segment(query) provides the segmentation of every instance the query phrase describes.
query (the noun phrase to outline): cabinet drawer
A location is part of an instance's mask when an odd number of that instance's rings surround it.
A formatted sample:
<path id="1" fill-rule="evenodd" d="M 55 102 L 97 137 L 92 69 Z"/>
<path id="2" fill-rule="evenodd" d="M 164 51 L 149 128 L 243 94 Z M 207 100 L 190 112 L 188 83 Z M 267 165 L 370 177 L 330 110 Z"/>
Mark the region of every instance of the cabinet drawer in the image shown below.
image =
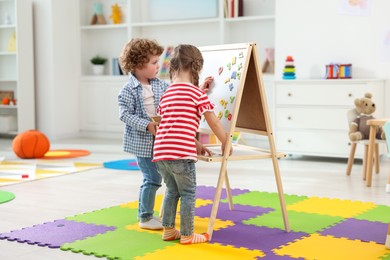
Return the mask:
<path id="1" fill-rule="evenodd" d="M 349 129 L 347 117 L 347 113 L 348 109 L 324 108 L 300 108 L 276 108 L 276 127 L 279 129 L 284 128 L 299 129 L 297 128 L 306 129 L 343 130 L 347 134 Z"/>
<path id="2" fill-rule="evenodd" d="M 382 104 L 381 100 L 383 99 L 383 88 L 378 85 L 372 86 L 363 83 L 349 84 L 345 85 L 345 84 L 302 84 L 297 83 L 297 84 L 276 84 L 276 105 L 324 105 L 329 106 L 336 105 L 349 106 L 353 107 L 355 98 L 363 97 L 366 92 L 369 92 L 373 94 L 373 98 L 378 105 Z"/>
<path id="3" fill-rule="evenodd" d="M 298 154 L 318 156 L 336 157 L 345 158 L 349 157 L 350 147 L 350 142 L 348 138 L 348 134 L 346 132 L 336 131 L 287 131 L 281 130 L 276 132 L 276 145 L 278 151 L 294 154 Z M 362 158 L 363 152 L 363 145 L 358 145 L 355 155 L 355 158 Z"/>

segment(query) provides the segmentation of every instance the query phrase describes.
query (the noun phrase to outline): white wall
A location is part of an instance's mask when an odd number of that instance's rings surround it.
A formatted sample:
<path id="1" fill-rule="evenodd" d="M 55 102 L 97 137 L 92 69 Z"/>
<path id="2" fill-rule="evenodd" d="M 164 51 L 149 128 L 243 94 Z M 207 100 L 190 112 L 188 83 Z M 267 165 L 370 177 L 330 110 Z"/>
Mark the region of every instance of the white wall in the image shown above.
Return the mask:
<path id="1" fill-rule="evenodd" d="M 77 6 L 75 0 L 57 1 L 59 0 L 33 0 L 34 18 L 34 33 L 36 80 L 36 93 L 37 129 L 46 134 L 51 140 L 68 137 L 77 136 L 79 133 L 78 109 L 79 103 L 79 75 L 80 71 L 79 64 L 79 48 L 77 26 Z"/>
<path id="2" fill-rule="evenodd" d="M 390 88 L 390 61 L 384 60 L 381 56 L 382 45 L 384 34 L 390 27 L 390 17 L 387 12 L 390 8 L 390 0 L 372 0 L 371 13 L 367 16 L 348 16 L 339 14 L 340 0 L 276 0 L 275 47 L 275 79 L 281 79 L 285 59 L 287 55 L 292 55 L 295 60 L 297 78 L 323 78 L 325 74 L 325 65 L 333 62 L 352 63 L 352 77 L 357 78 L 382 78 L 387 79 L 387 88 Z M 79 135 L 79 100 L 80 57 L 77 21 L 78 21 L 78 0 L 33 0 L 34 16 L 34 31 L 36 83 L 37 128 L 45 133 L 52 139 L 57 139 Z M 390 105 L 386 106 L 386 115 L 390 115 Z M 390 100 L 390 91 L 387 91 L 386 100 Z"/>
<path id="3" fill-rule="evenodd" d="M 382 78 L 387 80 L 386 88 L 390 88 L 390 59 L 385 61 L 382 51 L 385 32 L 390 31 L 390 17 L 388 13 L 390 9 L 390 0 L 371 0 L 370 15 L 360 16 L 340 15 L 339 11 L 341 3 L 348 0 L 276 0 L 275 72 L 275 79 L 281 79 L 286 55 L 292 55 L 295 61 L 297 79 L 312 78 L 316 79 L 325 77 L 325 65 L 331 63 L 352 63 L 352 78 Z M 385 114 L 390 116 L 390 106 L 387 105 Z M 390 91 L 386 92 L 386 100 L 390 100 Z"/>

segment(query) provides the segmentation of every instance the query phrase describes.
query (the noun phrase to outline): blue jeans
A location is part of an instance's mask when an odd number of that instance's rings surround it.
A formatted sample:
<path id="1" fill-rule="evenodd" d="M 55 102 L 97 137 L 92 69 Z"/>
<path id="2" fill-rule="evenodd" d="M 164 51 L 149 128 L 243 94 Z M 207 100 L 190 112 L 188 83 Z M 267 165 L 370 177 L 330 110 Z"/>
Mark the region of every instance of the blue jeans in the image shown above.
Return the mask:
<path id="1" fill-rule="evenodd" d="M 142 222 L 147 222 L 153 217 L 156 192 L 161 186 L 162 179 L 161 175 L 157 172 L 156 163 L 152 162 L 152 158 L 141 157 L 137 157 L 138 165 L 143 175 L 143 182 L 140 188 L 138 208 L 138 219 Z"/>
<path id="2" fill-rule="evenodd" d="M 181 199 L 180 210 L 180 231 L 182 236 L 189 236 L 193 234 L 194 228 L 194 214 L 196 195 L 196 178 L 195 161 L 186 159 L 181 160 L 159 161 L 156 163 L 159 172 L 162 176 L 166 185 L 166 192 L 164 197 L 163 208 L 164 208 L 163 213 L 162 224 L 164 227 L 171 228 L 175 227 L 175 219 L 179 198 Z"/>

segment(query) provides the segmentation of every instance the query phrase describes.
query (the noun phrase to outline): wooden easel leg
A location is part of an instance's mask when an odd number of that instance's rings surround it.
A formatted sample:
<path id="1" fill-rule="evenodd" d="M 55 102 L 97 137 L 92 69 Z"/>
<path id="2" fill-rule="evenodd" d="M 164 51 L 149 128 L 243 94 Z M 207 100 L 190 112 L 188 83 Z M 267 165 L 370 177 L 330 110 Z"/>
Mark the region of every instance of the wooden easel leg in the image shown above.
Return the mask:
<path id="1" fill-rule="evenodd" d="M 226 169 L 225 176 L 225 182 L 227 198 L 228 198 L 229 208 L 230 210 L 234 210 L 234 206 L 233 204 L 231 190 L 229 181 L 227 171 Z"/>
<path id="2" fill-rule="evenodd" d="M 213 232 L 213 230 L 219 205 L 222 189 L 223 181 L 227 179 L 227 175 L 226 166 L 227 162 L 228 161 L 224 160 L 221 165 L 221 167 L 218 180 L 215 194 L 213 204 L 209 221 L 208 228 L 207 232 L 209 236 L 209 241 L 211 241 Z"/>
<path id="3" fill-rule="evenodd" d="M 288 218 L 285 200 L 284 198 L 284 194 L 281 180 L 279 167 L 278 162 L 278 160 L 275 154 L 273 154 L 272 159 L 274 169 L 274 173 L 276 181 L 278 192 L 280 203 L 281 208 L 283 217 L 284 224 L 286 232 L 290 232 L 290 228 Z"/>

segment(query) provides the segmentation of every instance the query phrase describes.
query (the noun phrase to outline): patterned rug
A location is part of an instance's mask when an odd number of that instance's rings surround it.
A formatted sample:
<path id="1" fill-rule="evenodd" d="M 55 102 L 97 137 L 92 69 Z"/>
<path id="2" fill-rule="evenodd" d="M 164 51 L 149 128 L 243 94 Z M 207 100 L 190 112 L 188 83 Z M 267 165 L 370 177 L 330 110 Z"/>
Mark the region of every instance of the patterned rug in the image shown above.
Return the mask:
<path id="1" fill-rule="evenodd" d="M 16 196 L 12 193 L 7 191 L 1 191 L 0 189 L 0 204 L 3 203 L 9 202 L 10 201 L 14 199 L 15 197 Z"/>
<path id="2" fill-rule="evenodd" d="M 224 191 L 215 223 L 212 241 L 208 243 L 185 246 L 180 245 L 177 241 L 164 242 L 161 238 L 162 231 L 139 230 L 137 218 L 137 201 L 111 207 L 21 229 L 0 234 L 0 239 L 56 248 L 67 251 L 111 259 L 227 259 L 374 259 L 390 259 L 390 250 L 385 248 L 388 223 L 390 222 L 390 207 L 367 202 L 292 195 L 285 195 L 291 231 L 285 232 L 277 193 L 232 189 L 234 210 L 229 209 Z M 195 214 L 195 232 L 202 233 L 206 231 L 215 191 L 215 187 L 198 186 Z M 156 200 L 156 211 L 160 209 L 162 198 L 161 194 Z M 179 217 L 176 223 L 179 227 Z"/>
<path id="3" fill-rule="evenodd" d="M 104 167 L 109 169 L 122 170 L 140 170 L 136 159 L 123 159 L 125 160 L 120 160 L 105 162 L 103 164 Z"/>
<path id="4" fill-rule="evenodd" d="M 28 181 L 35 180 L 67 174 L 89 170 L 89 169 L 100 168 L 102 167 L 102 163 L 75 162 L 75 161 L 66 159 L 56 160 L 54 158 L 49 160 L 41 159 L 37 159 L 25 160 L 21 159 L 9 160 L 4 160 L 0 161 L 0 186 L 14 184 Z"/>

